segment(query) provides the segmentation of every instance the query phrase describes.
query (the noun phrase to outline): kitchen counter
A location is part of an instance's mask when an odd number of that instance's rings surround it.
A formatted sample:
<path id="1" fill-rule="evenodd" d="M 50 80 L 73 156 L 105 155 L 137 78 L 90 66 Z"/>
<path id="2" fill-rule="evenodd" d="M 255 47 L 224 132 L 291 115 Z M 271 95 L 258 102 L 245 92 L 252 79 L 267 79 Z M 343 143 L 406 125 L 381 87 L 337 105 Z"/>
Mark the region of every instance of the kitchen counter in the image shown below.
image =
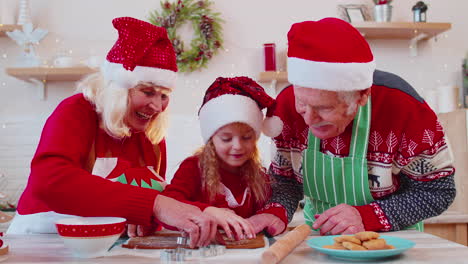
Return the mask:
<path id="1" fill-rule="evenodd" d="M 3 239 L 10 247 L 10 251 L 3 263 L 71 263 L 130 263 L 134 264 L 145 263 L 161 263 L 159 259 L 159 251 L 145 251 L 145 257 L 136 255 L 143 255 L 133 250 L 120 248 L 116 250 L 111 250 L 110 254 L 115 256 L 109 256 L 93 259 L 84 259 L 74 258 L 69 250 L 65 248 L 62 239 L 56 234 L 43 234 L 41 235 L 6 235 Z M 398 256 L 377 260 L 372 260 L 372 263 L 425 263 L 430 264 L 451 263 L 466 263 L 468 256 L 468 248 L 462 245 L 428 234 L 415 231 L 386 232 L 385 235 L 400 237 L 414 241 L 416 245 L 415 247 Z M 264 250 L 263 248 L 250 250 L 227 250 L 226 254 L 220 256 L 190 260 L 183 263 L 206 263 L 241 264 L 259 263 L 261 254 Z M 318 252 L 311 248 L 303 241 L 294 251 L 280 263 L 290 263 L 294 264 L 305 263 L 343 263 L 343 260 L 333 258 Z M 318 235 L 315 233 L 307 239 Z"/>

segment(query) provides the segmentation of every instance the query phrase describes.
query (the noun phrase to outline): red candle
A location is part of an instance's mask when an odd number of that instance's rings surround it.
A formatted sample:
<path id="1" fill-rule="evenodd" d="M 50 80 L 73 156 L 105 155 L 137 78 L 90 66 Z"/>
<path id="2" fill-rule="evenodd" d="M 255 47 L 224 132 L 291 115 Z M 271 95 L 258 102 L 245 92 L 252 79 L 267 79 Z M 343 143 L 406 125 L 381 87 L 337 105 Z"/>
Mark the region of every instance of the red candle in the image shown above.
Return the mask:
<path id="1" fill-rule="evenodd" d="M 275 43 L 265 43 L 264 46 L 265 67 L 265 71 L 276 71 L 276 60 Z"/>

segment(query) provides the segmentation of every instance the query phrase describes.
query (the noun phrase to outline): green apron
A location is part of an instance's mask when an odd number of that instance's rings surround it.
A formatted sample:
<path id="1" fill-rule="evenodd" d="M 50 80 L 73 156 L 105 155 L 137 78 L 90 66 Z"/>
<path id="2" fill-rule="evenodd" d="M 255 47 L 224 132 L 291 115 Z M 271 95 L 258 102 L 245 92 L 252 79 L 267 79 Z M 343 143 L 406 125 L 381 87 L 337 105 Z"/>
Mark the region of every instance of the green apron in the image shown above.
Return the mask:
<path id="1" fill-rule="evenodd" d="M 320 152 L 320 139 L 318 139 L 309 132 L 308 148 L 305 151 L 303 161 L 304 192 L 305 198 L 304 217 L 307 224 L 311 226 L 315 220 L 314 214 L 320 214 L 326 210 L 339 204 L 343 203 L 355 206 L 359 206 L 371 203 L 374 199 L 371 194 L 369 186 L 367 162 L 367 150 L 370 124 L 371 108 L 370 98 L 364 107 L 359 107 L 357 114 L 354 120 L 349 155 L 343 158 L 333 157 Z M 413 228 L 422 231 L 423 226 L 422 221 L 409 228 Z"/>

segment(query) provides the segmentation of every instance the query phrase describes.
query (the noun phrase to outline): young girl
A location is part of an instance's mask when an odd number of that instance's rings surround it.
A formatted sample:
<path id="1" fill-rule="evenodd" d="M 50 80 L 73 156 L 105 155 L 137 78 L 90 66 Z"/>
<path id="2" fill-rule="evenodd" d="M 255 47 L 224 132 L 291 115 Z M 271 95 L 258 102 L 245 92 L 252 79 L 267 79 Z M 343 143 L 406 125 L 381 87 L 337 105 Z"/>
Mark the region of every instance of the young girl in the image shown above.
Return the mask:
<path id="1" fill-rule="evenodd" d="M 259 154 L 256 143 L 262 130 L 264 121 L 261 109 L 265 107 L 271 108 L 275 101 L 265 93 L 262 87 L 248 77 L 223 78 L 219 77 L 207 90 L 199 114 L 201 132 L 205 145 L 192 156 L 184 160 L 175 174 L 170 184 L 164 190 L 163 194 L 196 206 L 216 219 L 229 238 L 241 239 L 254 237 L 256 232 L 251 222 L 245 219 L 254 215 L 264 206 L 270 195 L 270 181 L 261 164 Z"/>

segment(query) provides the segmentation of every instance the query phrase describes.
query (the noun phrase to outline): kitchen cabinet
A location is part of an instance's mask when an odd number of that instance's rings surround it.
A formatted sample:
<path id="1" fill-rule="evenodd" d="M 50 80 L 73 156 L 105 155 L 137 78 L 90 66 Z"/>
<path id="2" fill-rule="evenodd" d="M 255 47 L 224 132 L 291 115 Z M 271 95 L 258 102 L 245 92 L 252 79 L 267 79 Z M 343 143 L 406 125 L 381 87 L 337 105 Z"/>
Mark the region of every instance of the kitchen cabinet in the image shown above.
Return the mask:
<path id="1" fill-rule="evenodd" d="M 456 170 L 455 175 L 455 179 L 457 190 L 457 195 L 455 200 L 448 210 L 441 215 L 425 221 L 425 232 L 433 234 L 464 245 L 468 247 L 468 176 L 468 109 L 458 109 L 448 113 L 440 113 L 438 116 L 443 127 L 454 157 L 454 165 Z"/>

